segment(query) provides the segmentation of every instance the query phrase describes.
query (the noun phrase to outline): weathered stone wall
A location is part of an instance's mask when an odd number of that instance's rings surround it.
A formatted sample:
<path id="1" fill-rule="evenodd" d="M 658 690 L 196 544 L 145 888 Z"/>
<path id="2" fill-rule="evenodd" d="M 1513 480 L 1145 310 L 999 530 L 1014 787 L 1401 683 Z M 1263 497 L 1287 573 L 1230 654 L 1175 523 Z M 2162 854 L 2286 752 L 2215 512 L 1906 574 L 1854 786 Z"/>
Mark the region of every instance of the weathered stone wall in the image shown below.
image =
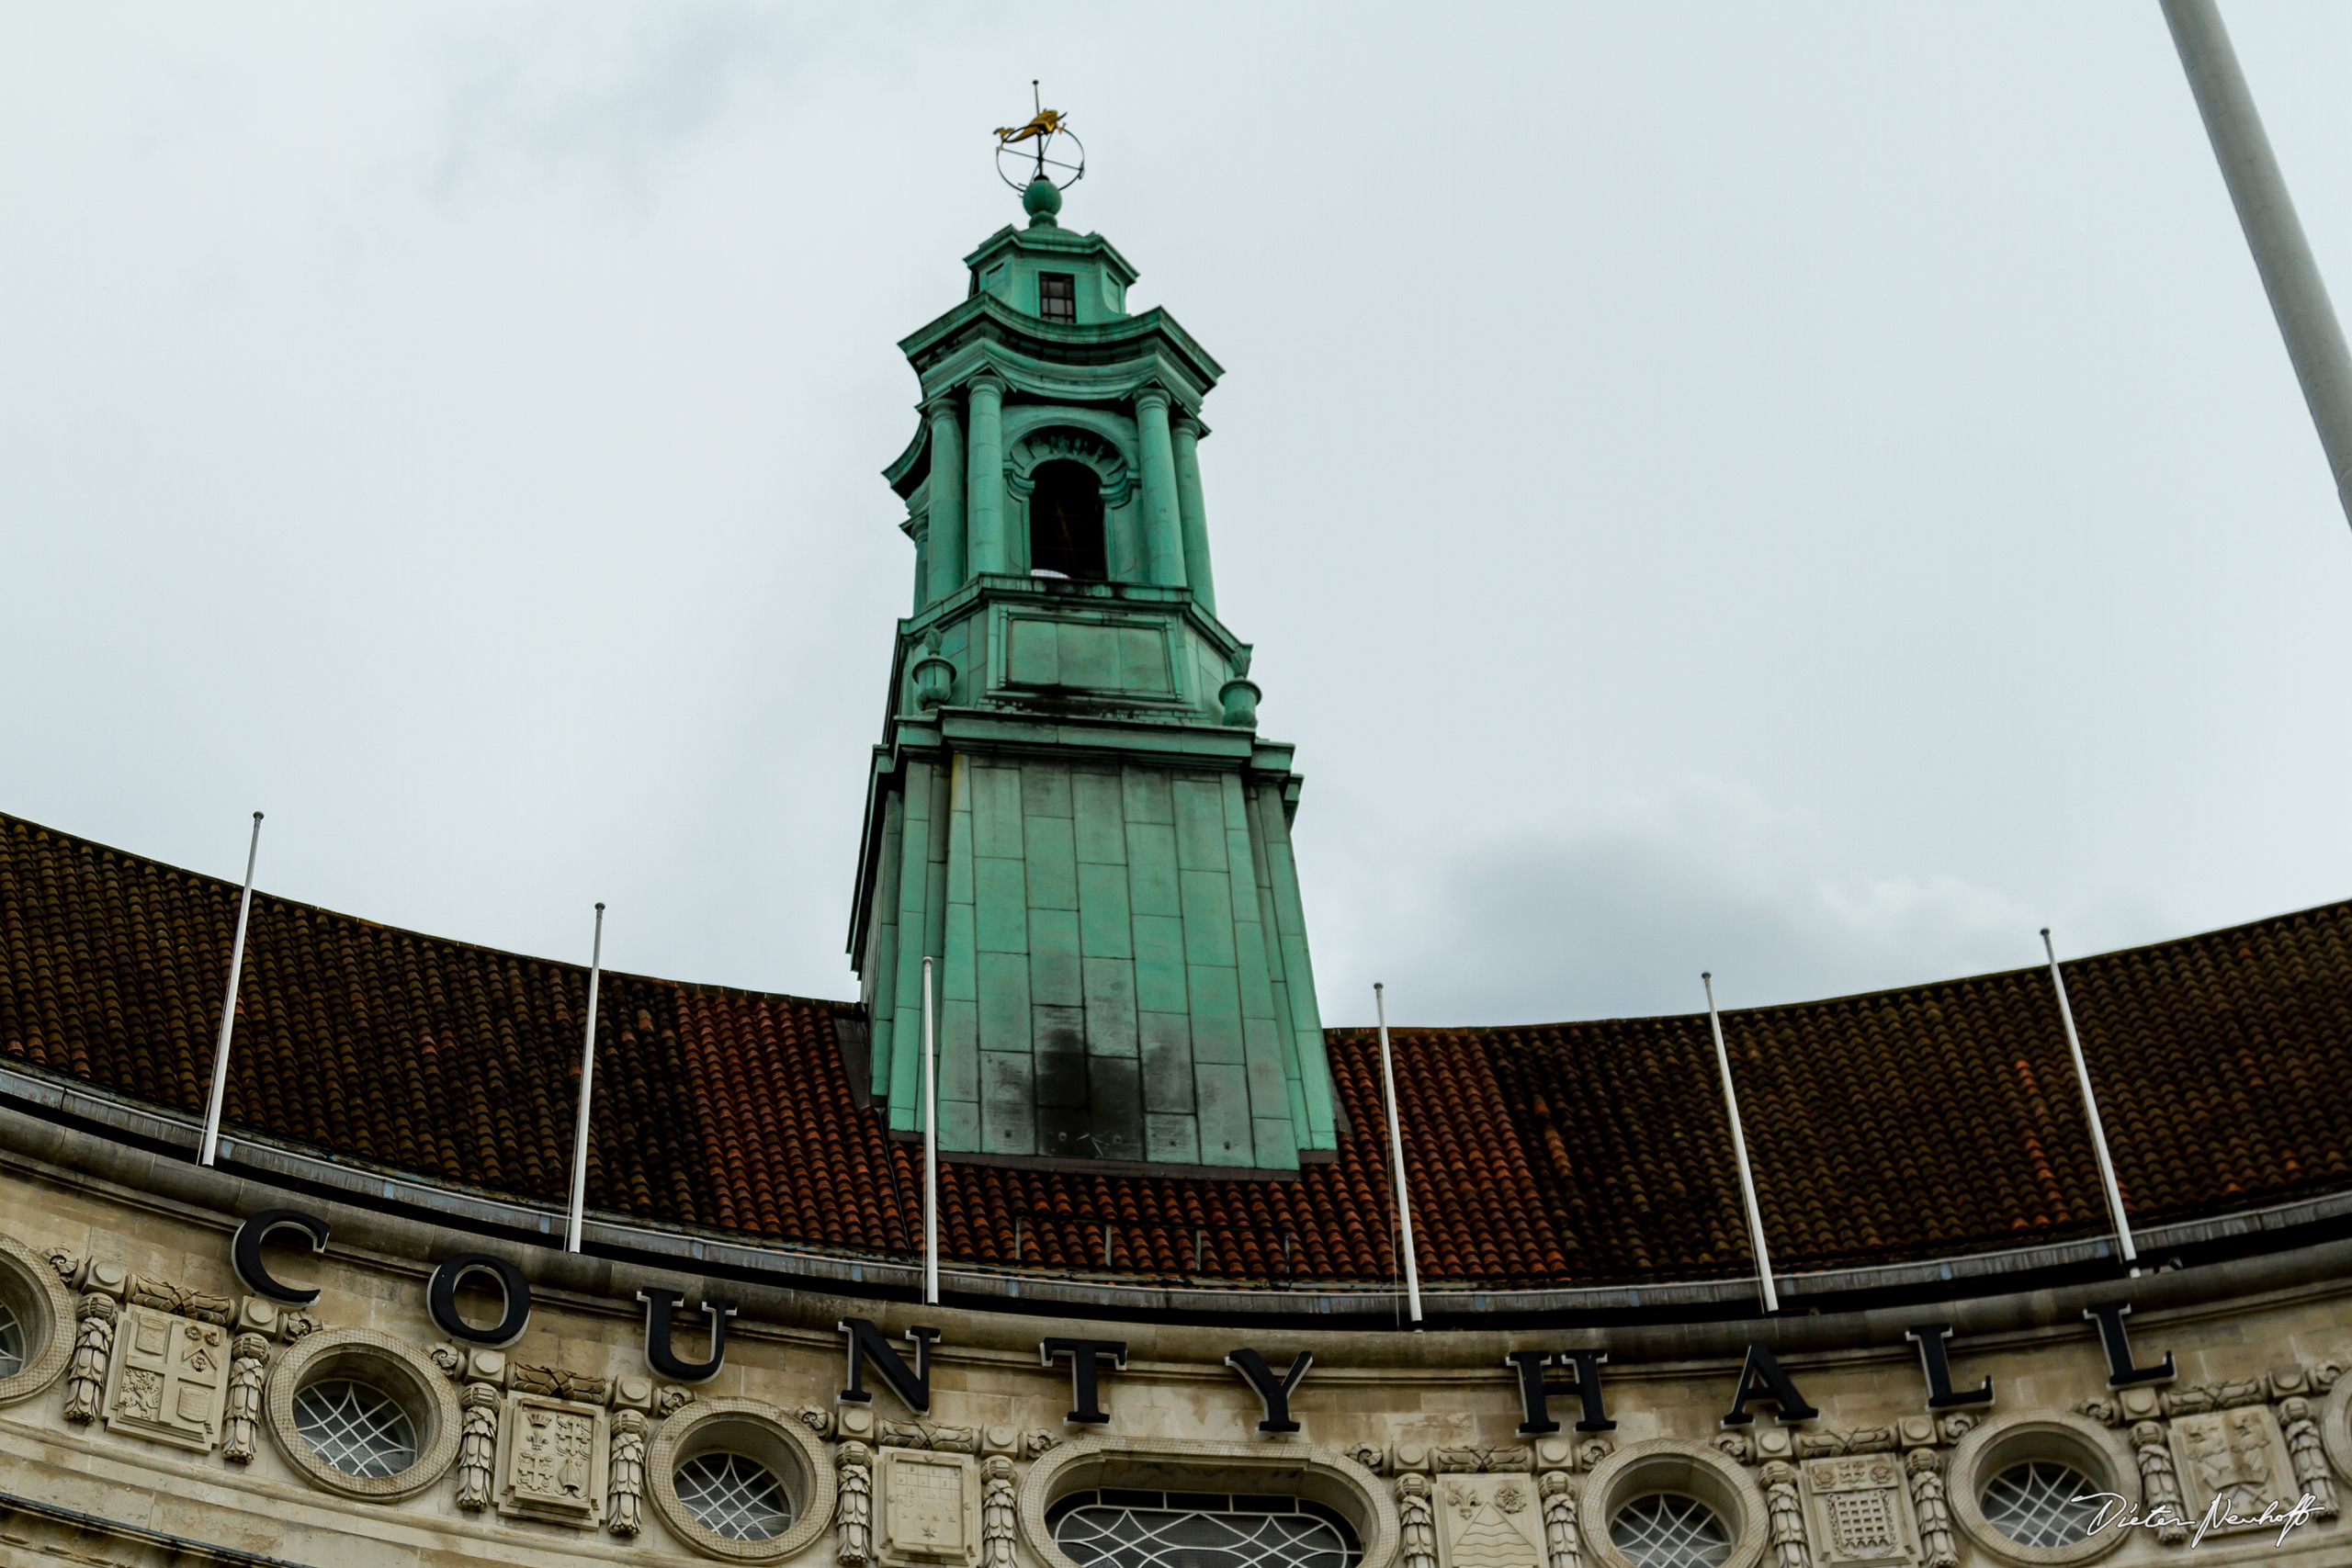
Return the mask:
<path id="1" fill-rule="evenodd" d="M 1724 1426 L 1744 1367 L 1722 1328 L 1366 1334 L 1085 1322 L 898 1305 L 637 1270 L 314 1201 L 335 1239 L 322 1257 L 274 1244 L 269 1267 L 322 1292 L 311 1306 L 273 1306 L 241 1282 L 229 1260 L 236 1219 L 290 1199 L 256 1186 L 211 1211 L 161 1193 L 149 1156 L 128 1153 L 106 1173 L 0 1155 L 0 1283 L 26 1332 L 24 1369 L 0 1384 L 0 1560 L 140 1562 L 257 1557 L 329 1567 L 604 1559 L 1054 1568 L 1043 1510 L 1058 1491 L 1103 1486 L 1305 1494 L 1351 1520 L 1374 1568 L 1615 1568 L 1606 1526 L 1621 1505 L 1660 1489 L 1698 1497 L 1733 1529 L 1733 1564 L 1836 1568 L 1875 1563 L 2149 1562 L 2193 1550 L 2149 1529 L 2117 1529 L 2051 1556 L 1998 1548 L 1974 1501 L 1996 1470 L 2041 1458 L 2095 1472 L 2137 1503 L 2332 1499 L 2351 1476 L 2352 1302 L 2331 1251 L 2231 1288 L 2219 1271 L 2202 1305 L 2143 1308 L 2127 1320 L 2136 1362 L 2175 1359 L 2176 1379 L 2111 1391 L 2099 1337 L 2071 1301 L 2019 1298 L 2009 1328 L 1950 1340 L 1954 1383 L 1995 1380 L 1992 1405 L 1928 1414 L 1919 1358 L 1895 1325 L 1936 1322 L 1939 1309 L 1773 1325 L 1780 1365 L 1818 1416 L 1782 1425 L 1769 1393 L 1751 1401 L 1752 1424 Z M 327 1465 L 294 1427 L 300 1390 L 346 1377 L 389 1391 L 412 1421 L 418 1458 L 395 1474 L 360 1478 Z M 802 1517 L 770 1542 L 725 1542 L 691 1524 L 672 1483 L 680 1462 L 705 1450 L 747 1453 L 786 1480 Z M 532 1277 L 533 1311 L 521 1338 L 499 1349 L 457 1345 L 429 1314 L 425 1285 L 437 1260 L 477 1250 L 516 1258 Z M 1578 1397 L 1553 1393 L 1556 1435 L 1528 1437 L 1506 1351 L 1606 1345 L 1607 1432 L 1577 1433 Z M 870 1317 L 892 1338 L 917 1323 L 936 1328 L 930 1410 L 918 1417 L 869 1370 L 870 1406 L 842 1404 L 845 1315 Z M 705 1355 L 695 1303 L 725 1293 L 741 1302 L 718 1376 L 689 1389 L 649 1370 L 639 1288 L 683 1293 L 680 1355 Z M 2195 1562 L 2352 1562 L 2344 1526 L 2325 1517 L 2296 1527 L 2209 1535 Z M 1104 1426 L 1073 1427 L 1070 1369 L 1040 1365 L 1041 1339 L 1125 1340 L 1128 1364 L 1101 1370 Z M 1279 1373 L 1303 1350 L 1315 1358 L 1288 1403 L 1296 1434 L 1261 1434 L 1265 1404 L 1225 1358 L 1250 1348 Z"/>

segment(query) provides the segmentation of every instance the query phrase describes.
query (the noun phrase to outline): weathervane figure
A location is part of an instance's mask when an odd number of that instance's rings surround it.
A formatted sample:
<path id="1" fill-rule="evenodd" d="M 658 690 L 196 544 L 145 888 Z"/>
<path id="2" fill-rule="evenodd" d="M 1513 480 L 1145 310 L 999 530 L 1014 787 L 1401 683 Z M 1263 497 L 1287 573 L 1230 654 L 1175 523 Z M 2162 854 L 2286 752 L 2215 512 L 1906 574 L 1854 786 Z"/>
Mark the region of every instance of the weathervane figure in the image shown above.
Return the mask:
<path id="1" fill-rule="evenodd" d="M 1041 182 L 1056 193 L 1074 183 L 1084 174 L 1084 149 L 1077 137 L 1069 130 L 1063 111 L 1043 107 L 1038 81 L 1033 79 L 1033 118 L 1019 127 L 1000 127 L 995 130 L 999 174 L 1010 186 L 1025 191 Z M 1058 209 L 1057 198 L 1049 205 Z"/>

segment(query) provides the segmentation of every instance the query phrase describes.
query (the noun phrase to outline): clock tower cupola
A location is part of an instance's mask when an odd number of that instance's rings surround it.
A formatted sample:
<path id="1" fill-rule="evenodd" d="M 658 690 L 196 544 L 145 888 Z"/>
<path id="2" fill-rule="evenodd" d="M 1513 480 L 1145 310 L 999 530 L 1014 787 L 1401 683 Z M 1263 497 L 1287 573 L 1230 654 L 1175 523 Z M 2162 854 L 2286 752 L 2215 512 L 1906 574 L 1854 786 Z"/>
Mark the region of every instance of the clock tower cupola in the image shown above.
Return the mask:
<path id="1" fill-rule="evenodd" d="M 871 1095 L 901 1135 L 921 1128 L 922 959 L 934 957 L 940 1148 L 951 1156 L 1176 1168 L 1233 1175 L 1290 1170 L 1336 1151 L 1334 1111 L 1290 831 L 1301 788 L 1289 745 L 1261 737 L 1250 649 L 1217 616 L 1200 466 L 1201 410 L 1222 368 L 1165 309 L 1128 310 L 1136 270 L 1107 240 L 1059 225 L 1074 140 L 1057 113 L 999 137 L 1025 175 L 1025 226 L 1001 229 L 967 256 L 967 298 L 899 344 L 920 380 L 919 425 L 886 477 L 904 502 L 916 558 L 911 614 L 898 624 L 883 739 L 876 750 L 849 947 L 867 1009 Z"/>

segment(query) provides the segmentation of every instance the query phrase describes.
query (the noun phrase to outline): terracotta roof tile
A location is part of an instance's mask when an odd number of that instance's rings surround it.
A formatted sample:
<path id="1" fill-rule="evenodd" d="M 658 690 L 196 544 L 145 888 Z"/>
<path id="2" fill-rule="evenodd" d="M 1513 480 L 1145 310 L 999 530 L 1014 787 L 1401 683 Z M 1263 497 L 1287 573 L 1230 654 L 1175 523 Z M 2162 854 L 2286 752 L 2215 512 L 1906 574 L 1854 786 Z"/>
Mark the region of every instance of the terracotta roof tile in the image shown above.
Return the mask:
<path id="1" fill-rule="evenodd" d="M 2108 1219 L 2048 975 L 2035 969 L 1724 1017 L 1769 1236 L 1783 1272 L 2049 1242 L 2098 1234 Z M 1727 1277 L 1752 1268 L 1706 1020 L 1698 1015 L 1495 1029 L 1392 1032 L 1423 1278 L 1507 1285 Z M 257 895 L 239 1008 L 227 1122 L 446 1180 L 552 1203 L 565 1198 L 586 977 L 582 968 L 418 935 Z M 2227 931 L 2070 963 L 2065 971 L 2132 1217 L 2140 1224 L 2237 1210 L 2352 1185 L 2352 905 L 2335 905 Z M 605 975 L 588 1187 L 592 1208 L 824 1248 L 910 1256 L 921 1220 L 917 1157 L 853 1097 L 834 1030 L 847 1005 Z M 201 1108 L 238 889 L 0 816 L 0 1054 L 189 1112 Z M 1397 1269 L 1376 1037 L 1337 1030 L 1326 1041 L 1347 1128 L 1338 1157 L 1291 1180 L 1219 1181 L 948 1164 L 941 1186 L 947 1254 L 954 1258 L 1167 1278 L 1392 1280 Z"/>

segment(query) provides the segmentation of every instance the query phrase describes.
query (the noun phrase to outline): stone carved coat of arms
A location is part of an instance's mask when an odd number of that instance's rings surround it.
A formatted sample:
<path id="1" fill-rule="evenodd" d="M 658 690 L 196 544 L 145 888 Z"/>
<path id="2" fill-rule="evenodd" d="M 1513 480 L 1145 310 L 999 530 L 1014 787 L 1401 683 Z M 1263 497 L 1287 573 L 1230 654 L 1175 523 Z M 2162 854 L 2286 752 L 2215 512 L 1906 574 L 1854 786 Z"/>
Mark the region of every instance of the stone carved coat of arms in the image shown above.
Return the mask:
<path id="1" fill-rule="evenodd" d="M 2271 1501 L 2291 1506 L 2300 1493 L 2276 1419 L 2268 1406 L 2259 1404 L 2175 1417 L 2171 1425 L 2177 1472 L 2187 1494 L 2188 1513 L 2200 1517 L 2218 1497 L 2226 1512 L 2255 1519 Z M 2212 1534 L 2251 1526 L 2232 1527 L 2216 1522 Z"/>
<path id="2" fill-rule="evenodd" d="M 1445 1568 L 1540 1568 L 1544 1561 L 1542 1512 L 1535 1505 L 1534 1477 L 1528 1474 L 1451 1474 L 1439 1478 L 1436 1501 L 1441 1549 Z"/>
<path id="3" fill-rule="evenodd" d="M 591 1526 L 602 1520 L 608 1463 L 606 1413 L 598 1407 L 530 1394 L 510 1395 L 502 1433 L 499 1507 L 502 1514 Z"/>
<path id="4" fill-rule="evenodd" d="M 1909 1511 L 1903 1467 L 1894 1453 L 1809 1460 L 1803 1466 L 1811 1534 L 1818 1562 L 1826 1568 L 1889 1568 L 1918 1562 L 1917 1537 Z"/>
<path id="5" fill-rule="evenodd" d="M 124 1309 L 117 1337 L 105 1409 L 107 1428 L 201 1451 L 209 1450 L 220 1438 L 229 1371 L 228 1332 L 220 1326 L 133 1304 Z"/>
<path id="6" fill-rule="evenodd" d="M 880 1546 L 885 1560 L 926 1562 L 969 1562 L 976 1550 L 978 1472 L 974 1460 L 963 1455 L 888 1448 L 880 1455 Z"/>

